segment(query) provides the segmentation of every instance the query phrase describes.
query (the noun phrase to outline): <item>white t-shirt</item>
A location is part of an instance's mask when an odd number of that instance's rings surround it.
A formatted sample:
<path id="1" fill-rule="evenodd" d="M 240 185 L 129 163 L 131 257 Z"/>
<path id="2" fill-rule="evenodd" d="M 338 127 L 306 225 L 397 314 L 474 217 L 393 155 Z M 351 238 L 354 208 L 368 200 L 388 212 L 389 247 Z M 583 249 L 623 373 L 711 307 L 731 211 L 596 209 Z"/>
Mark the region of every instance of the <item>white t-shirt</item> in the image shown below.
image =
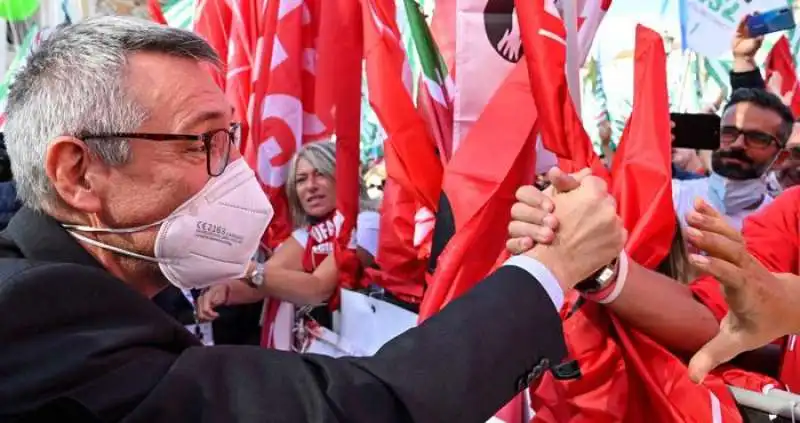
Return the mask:
<path id="1" fill-rule="evenodd" d="M 697 179 L 685 180 L 672 179 L 672 195 L 674 208 L 682 228 L 686 228 L 686 215 L 694 209 L 694 202 L 696 198 L 700 198 L 713 207 L 708 194 L 709 188 L 709 177 Z M 760 210 L 773 201 L 769 195 L 765 195 L 764 200 L 756 209 L 739 211 L 725 216 L 726 222 L 740 232 L 741 230 L 743 221 L 747 216 Z"/>
<path id="2" fill-rule="evenodd" d="M 368 252 L 375 258 L 377 255 L 380 220 L 380 216 L 378 212 L 372 211 L 364 211 L 359 214 L 357 219 L 356 240 L 356 245 Z M 304 249 L 308 241 L 308 233 L 306 228 L 300 228 L 293 231 L 292 236 Z"/>

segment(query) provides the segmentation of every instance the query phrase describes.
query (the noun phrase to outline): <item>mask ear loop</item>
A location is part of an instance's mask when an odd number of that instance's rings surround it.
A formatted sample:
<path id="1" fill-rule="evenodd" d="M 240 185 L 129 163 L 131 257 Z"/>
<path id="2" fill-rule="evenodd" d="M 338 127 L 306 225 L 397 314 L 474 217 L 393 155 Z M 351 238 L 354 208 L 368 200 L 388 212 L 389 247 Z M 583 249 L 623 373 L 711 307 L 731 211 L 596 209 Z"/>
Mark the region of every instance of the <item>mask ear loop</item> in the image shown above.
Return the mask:
<path id="1" fill-rule="evenodd" d="M 167 220 L 165 218 L 158 221 L 148 224 L 135 227 L 125 228 L 99 228 L 88 226 L 69 224 L 62 224 L 62 227 L 66 229 L 71 229 L 75 231 L 94 233 L 133 233 L 142 231 L 161 224 Z"/>
<path id="2" fill-rule="evenodd" d="M 780 156 L 782 152 L 787 151 L 785 146 L 782 146 L 780 149 L 773 158 L 763 172 L 760 177 L 764 182 L 765 183 L 767 183 L 768 176 L 773 167 Z"/>
<path id="3" fill-rule="evenodd" d="M 128 256 L 147 261 L 155 263 L 171 263 L 171 260 L 167 259 L 158 259 L 122 249 L 87 237 L 81 234 L 71 231 L 67 232 L 77 239 L 99 248 L 106 249 L 119 254 Z"/>

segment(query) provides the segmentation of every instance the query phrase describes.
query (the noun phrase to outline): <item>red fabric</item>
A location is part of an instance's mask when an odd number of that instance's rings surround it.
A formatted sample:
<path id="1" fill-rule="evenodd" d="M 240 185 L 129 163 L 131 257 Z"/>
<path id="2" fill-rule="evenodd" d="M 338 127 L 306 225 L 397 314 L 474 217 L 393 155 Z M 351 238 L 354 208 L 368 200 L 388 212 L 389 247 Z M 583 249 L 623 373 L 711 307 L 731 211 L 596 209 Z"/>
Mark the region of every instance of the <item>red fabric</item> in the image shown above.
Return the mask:
<path id="1" fill-rule="evenodd" d="M 370 102 L 387 135 L 384 145 L 388 173 L 407 191 L 412 194 L 421 205 L 431 210 L 436 210 L 442 183 L 442 164 L 436 153 L 434 142 L 412 100 L 410 81 L 406 84 L 403 77 L 411 75 L 395 17 L 395 5 L 393 0 L 362 0 L 366 66 Z"/>
<path id="2" fill-rule="evenodd" d="M 766 266 L 771 272 L 800 274 L 800 187 L 793 187 L 779 195 L 771 204 L 746 218 L 743 223 L 742 234 L 744 238 L 749 252 Z"/>
<path id="3" fill-rule="evenodd" d="M 715 280 L 712 276 L 704 275 L 692 282 L 689 286 L 694 296 L 709 309 L 718 321 L 721 321 L 728 311 L 728 307 L 724 300 L 719 282 Z"/>
<path id="4" fill-rule="evenodd" d="M 447 163 L 453 156 L 453 118 L 454 106 L 452 93 L 446 93 L 445 98 L 447 102 L 446 108 L 431 98 L 426 85 L 421 78 L 419 83 L 418 106 L 422 115 L 432 132 L 439 148 L 442 162 Z M 449 75 L 445 75 L 446 80 L 452 85 L 455 77 L 456 33 L 456 20 L 457 0 L 437 0 L 430 25 L 430 31 L 435 44 L 440 54 Z"/>
<path id="5" fill-rule="evenodd" d="M 194 24 L 194 28 L 195 32 L 202 36 L 214 49 L 222 61 L 227 65 L 229 35 L 231 30 L 232 22 L 232 13 L 228 5 L 226 0 L 207 0 L 198 3 L 197 9 L 195 14 L 196 20 Z M 226 75 L 223 69 L 223 72 L 212 72 L 212 76 L 217 84 L 224 89 L 226 85 Z"/>
<path id="6" fill-rule="evenodd" d="M 366 70 L 370 102 L 386 133 L 384 144 L 387 179 L 384 190 L 379 249 L 376 259 L 380 270 L 374 269 L 369 273 L 373 281 L 406 301 L 418 302 L 423 295 L 425 262 L 420 259 L 414 246 L 414 217 L 421 205 L 435 211 L 441 187 L 442 166 L 434 148 L 434 142 L 412 100 L 408 77 L 410 71 L 397 24 L 394 0 L 362 0 Z"/>
<path id="7" fill-rule="evenodd" d="M 167 25 L 166 19 L 164 16 L 160 1 L 161 0 L 148 0 L 148 9 L 151 19 L 156 22 L 163 25 Z"/>
<path id="8" fill-rule="evenodd" d="M 507 229 L 510 218 L 508 211 L 514 201 L 514 192 L 520 185 L 533 183 L 534 155 L 534 126 L 536 116 L 527 80 L 527 70 L 524 63 L 519 63 L 496 92 L 460 146 L 458 154 L 452 157 L 445 172 L 443 190 L 450 202 L 456 227 L 454 234 L 441 254 L 434 275 L 430 277 L 420 310 L 420 321 L 424 321 L 471 288 L 497 265 L 496 259 L 504 253 Z M 499 411 L 496 416 L 514 422 L 524 413 L 521 393 Z M 531 111 L 523 117 L 507 111 L 515 109 Z M 503 137 L 498 140 L 496 128 L 503 128 Z"/>
<path id="9" fill-rule="evenodd" d="M 326 42 L 335 43 L 331 50 L 338 49 L 336 64 L 337 85 L 333 87 L 335 111 L 336 157 L 336 189 L 337 209 L 343 219 L 335 250 L 340 286 L 353 287 L 358 284 L 357 266 L 353 261 L 353 252 L 347 248 L 354 233 L 359 207 L 360 185 L 360 141 L 362 62 L 363 40 L 360 4 L 357 0 L 326 0 L 322 3 L 325 20 L 328 24 L 335 24 L 338 30 L 325 33 Z"/>
<path id="10" fill-rule="evenodd" d="M 772 79 L 776 74 L 780 75 L 780 85 L 774 84 L 778 94 L 791 109 L 795 117 L 800 116 L 800 84 L 798 80 L 795 64 L 792 55 L 789 41 L 784 34 L 773 47 L 768 56 L 765 65 L 767 86 L 773 89 Z"/>
<path id="11" fill-rule="evenodd" d="M 618 203 L 618 211 L 629 233 L 626 250 L 633 261 L 652 270 L 668 255 L 676 227 L 676 219 L 672 204 L 671 135 L 666 68 L 666 57 L 661 36 L 657 33 L 638 25 L 636 35 L 635 66 L 633 111 L 623 131 L 612 165 L 610 191 Z"/>
<path id="12" fill-rule="evenodd" d="M 414 0 L 404 0 L 416 50 L 423 63 L 423 69 L 417 82 L 418 89 L 417 106 L 420 113 L 432 135 L 438 150 L 440 160 L 445 165 L 453 155 L 453 127 L 454 123 L 452 87 L 453 83 L 448 70 L 453 66 L 455 47 L 455 0 L 438 0 L 430 26 L 426 22 L 420 5 Z M 435 63 L 426 72 L 425 57 L 431 57 Z M 414 32 L 415 27 L 419 28 L 420 35 Z M 438 47 L 445 43 L 443 51 Z M 433 33 L 437 31 L 438 39 Z"/>
<path id="13" fill-rule="evenodd" d="M 539 127 L 544 147 L 558 157 L 559 167 L 566 171 L 571 172 L 590 166 L 596 176 L 609 179 L 608 171 L 594 151 L 589 138 L 577 114 L 570 96 L 565 72 L 566 56 L 566 31 L 562 20 L 552 0 L 516 0 L 515 4 L 520 26 L 523 45 L 530 76 L 529 80 L 539 117 Z"/>
<path id="14" fill-rule="evenodd" d="M 435 6 L 430 25 L 430 29 L 437 46 L 451 77 L 454 78 L 456 49 L 456 13 L 458 0 L 437 0 Z"/>
<path id="15" fill-rule="evenodd" d="M 335 221 L 336 213 L 335 210 L 315 224 L 308 225 L 306 229 L 308 236 L 308 240 L 305 246 L 303 261 L 303 268 L 305 272 L 311 273 L 334 251 L 334 243 L 337 237 L 337 226 Z"/>
<path id="16" fill-rule="evenodd" d="M 467 291 L 494 267 L 496 259 L 504 250 L 510 216 L 508 212 L 514 201 L 514 192 L 522 183 L 531 183 L 530 171 L 533 167 L 533 132 L 536 114 L 527 80 L 527 69 L 524 63 L 519 63 L 497 91 L 449 163 L 445 171 L 443 189 L 451 204 L 455 225 L 455 232 L 442 253 L 421 305 L 420 320 L 423 321 L 437 312 L 452 300 Z M 513 109 L 530 110 L 524 117 L 507 112 Z M 503 128 L 503 137 L 497 138 L 497 128 Z"/>
<path id="17" fill-rule="evenodd" d="M 417 250 L 414 246 L 414 218 L 418 208 L 417 203 L 411 194 L 404 190 L 390 175 L 386 181 L 384 186 L 380 221 L 379 248 L 376 260 L 379 269 L 367 269 L 367 273 L 372 281 L 405 301 L 419 303 L 423 295 L 425 279 L 426 261 L 418 256 Z"/>
<path id="18" fill-rule="evenodd" d="M 800 274 L 800 202 L 800 187 L 794 187 L 781 194 L 768 206 L 746 218 L 744 222 L 742 232 L 748 251 L 772 272 Z M 690 286 L 695 296 L 709 308 L 718 320 L 722 319 L 728 311 L 720 285 L 713 277 L 705 276 L 693 282 Z M 796 347 L 792 350 L 791 336 L 775 341 L 784 347 L 780 371 L 780 381 L 791 389 L 800 389 L 800 358 Z"/>
<path id="19" fill-rule="evenodd" d="M 711 375 L 702 385 L 696 385 L 688 379 L 685 365 L 676 357 L 646 336 L 630 328 L 600 304 L 586 303 L 564 321 L 564 331 L 571 357 L 580 363 L 583 378 L 559 383 L 548 374 L 542 384 L 531 393 L 538 422 L 682 422 L 711 421 L 715 413 L 725 422 L 741 422 L 734 402 L 720 378 Z M 611 189 L 619 204 L 619 211 L 631 235 L 626 251 L 639 262 L 654 267 L 666 256 L 675 226 L 674 214 L 663 218 L 664 210 L 672 210 L 670 186 L 668 103 L 666 80 L 666 60 L 661 36 L 641 26 L 636 31 L 634 111 L 626 129 L 613 167 Z M 549 21 L 548 31 L 560 34 L 552 21 L 558 17 L 546 12 L 543 3 L 526 3 L 528 10 L 519 10 L 520 25 L 534 34 Z M 526 51 L 541 61 L 552 56 L 558 43 L 547 41 L 554 46 L 545 51 L 546 44 L 522 33 Z M 553 136 L 560 143 L 583 138 L 564 135 L 573 123 L 551 124 Z M 593 164 L 594 158 L 578 150 L 578 156 L 563 155 L 565 159 L 578 157 L 572 162 L 579 167 Z M 578 120 L 568 107 L 564 114 L 554 113 L 556 122 Z M 564 82 L 562 89 L 554 93 L 569 103 Z M 575 300 L 574 294 L 563 310 L 570 310 Z M 532 81 L 542 76 L 531 74 Z"/>

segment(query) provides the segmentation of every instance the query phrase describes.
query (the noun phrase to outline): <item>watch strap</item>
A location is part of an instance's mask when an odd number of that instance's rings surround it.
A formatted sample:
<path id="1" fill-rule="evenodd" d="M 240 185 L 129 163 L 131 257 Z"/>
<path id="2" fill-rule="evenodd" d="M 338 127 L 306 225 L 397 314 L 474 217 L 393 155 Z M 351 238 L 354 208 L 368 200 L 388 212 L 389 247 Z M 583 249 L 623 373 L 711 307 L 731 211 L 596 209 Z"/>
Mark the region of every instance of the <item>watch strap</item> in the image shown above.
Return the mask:
<path id="1" fill-rule="evenodd" d="M 593 293 L 602 290 L 614 281 L 617 271 L 617 258 L 611 263 L 605 266 L 597 271 L 585 280 L 575 285 L 575 289 L 583 293 Z"/>

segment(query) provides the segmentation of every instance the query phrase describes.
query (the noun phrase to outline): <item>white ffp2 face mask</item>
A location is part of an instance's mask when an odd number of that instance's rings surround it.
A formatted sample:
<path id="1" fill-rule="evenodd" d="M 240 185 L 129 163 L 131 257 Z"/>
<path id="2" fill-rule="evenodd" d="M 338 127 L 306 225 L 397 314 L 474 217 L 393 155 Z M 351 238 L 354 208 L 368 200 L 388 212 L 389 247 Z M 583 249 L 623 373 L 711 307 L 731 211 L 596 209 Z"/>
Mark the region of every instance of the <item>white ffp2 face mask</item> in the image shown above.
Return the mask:
<path id="1" fill-rule="evenodd" d="M 709 178 L 709 199 L 714 207 L 722 213 L 728 215 L 738 213 L 752 207 L 762 201 L 767 191 L 767 185 L 764 177 L 742 180 L 735 180 L 727 178 L 712 172 Z"/>
<path id="2" fill-rule="evenodd" d="M 178 207 L 164 219 L 147 225 L 131 228 L 98 228 L 76 225 L 63 225 L 76 238 L 92 245 L 132 257 L 158 263 L 161 271 L 172 284 L 183 289 L 203 288 L 213 284 L 243 277 L 251 259 L 257 250 L 262 235 L 273 216 L 273 209 L 256 178 L 254 173 L 243 159 L 238 159 L 229 165 L 221 175 L 210 179 L 201 191 Z M 76 232 L 129 233 L 138 232 L 160 224 L 154 247 L 155 258 L 132 252 L 91 239 Z"/>

